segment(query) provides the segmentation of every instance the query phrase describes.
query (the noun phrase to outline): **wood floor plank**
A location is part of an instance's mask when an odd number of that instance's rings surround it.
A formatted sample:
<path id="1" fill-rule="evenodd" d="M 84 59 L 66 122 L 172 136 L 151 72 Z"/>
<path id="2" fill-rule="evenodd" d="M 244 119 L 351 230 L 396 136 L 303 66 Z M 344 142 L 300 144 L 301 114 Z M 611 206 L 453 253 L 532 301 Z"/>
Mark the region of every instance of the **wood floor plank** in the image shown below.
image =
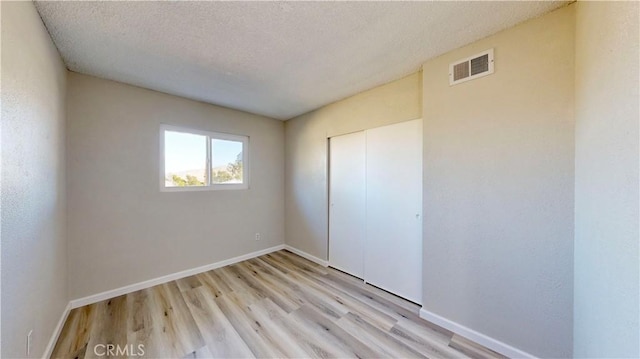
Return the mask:
<path id="1" fill-rule="evenodd" d="M 230 269 L 233 266 L 227 266 L 227 267 L 216 269 L 215 271 L 219 276 L 232 290 L 229 294 L 232 293 L 243 296 L 244 301 L 250 304 L 265 298 L 266 296 L 259 291 L 253 288 L 247 283 L 243 279 L 243 278 L 235 273 L 235 270 Z"/>
<path id="2" fill-rule="evenodd" d="M 350 334 L 345 330 L 311 306 L 304 305 L 290 315 L 295 318 L 320 335 L 325 342 L 330 343 L 344 352 L 348 352 L 348 357 L 363 358 L 377 358 L 382 356 L 382 353 L 376 352 Z"/>
<path id="3" fill-rule="evenodd" d="M 193 318 L 189 313 L 188 309 L 185 302 L 175 281 L 156 286 L 152 288 L 155 306 L 153 313 L 155 315 L 154 322 L 158 323 L 157 332 L 168 345 L 165 347 L 169 352 L 164 354 L 173 357 L 182 357 L 191 352 L 196 348 L 200 348 L 204 345 L 204 341 Z"/>
<path id="4" fill-rule="evenodd" d="M 414 312 L 403 306 L 399 306 L 393 301 L 388 300 L 385 296 L 381 295 L 383 291 L 381 290 L 374 291 L 370 288 L 353 284 L 343 278 L 335 276 L 331 273 L 320 278 L 325 284 L 338 290 L 347 293 L 367 306 L 375 309 L 397 320 L 406 319 L 422 323 L 426 326 L 430 326 L 433 330 L 440 331 L 445 335 L 450 337 L 452 333 L 444 329 L 420 319 L 418 312 Z"/>
<path id="5" fill-rule="evenodd" d="M 251 313 L 253 319 L 258 323 L 261 328 L 264 328 L 274 340 L 276 346 L 290 358 L 303 358 L 309 356 L 297 339 L 296 335 L 290 331 L 281 319 L 289 314 L 268 298 L 265 299 L 251 305 L 248 309 Z M 275 311 L 271 305 L 272 304 L 278 307 Z"/>
<path id="6" fill-rule="evenodd" d="M 194 275 L 192 276 L 187 277 L 180 279 L 179 278 L 176 282 L 180 290 L 181 291 L 185 291 L 199 287 L 203 284 L 201 282 L 198 277 L 199 276 Z"/>
<path id="7" fill-rule="evenodd" d="M 299 295 L 300 291 L 300 285 L 286 268 L 279 269 L 268 263 L 268 259 L 265 257 L 251 259 L 251 263 L 254 267 L 259 269 L 262 273 L 266 275 L 274 282 L 288 289 L 284 290 L 290 298 L 294 299 L 299 305 L 306 303 L 303 297 Z"/>
<path id="8" fill-rule="evenodd" d="M 166 337 L 162 326 L 161 317 L 156 313 L 160 309 L 156 302 L 152 287 L 128 294 L 127 296 L 129 309 L 128 340 L 129 344 L 142 345 L 144 345 L 145 357 L 154 358 L 166 357 L 172 352 L 170 343 L 166 341 Z"/>
<path id="9" fill-rule="evenodd" d="M 222 294 L 228 293 L 232 292 L 232 288 L 228 285 L 224 279 L 220 277 L 219 272 L 215 270 L 212 270 L 201 274 L 206 276 L 209 280 L 202 281 L 200 282 L 205 283 L 213 288 L 215 288 Z"/>
<path id="10" fill-rule="evenodd" d="M 409 330 L 401 324 L 396 324 L 390 331 L 390 335 L 412 348 L 422 353 L 431 358 L 442 358 L 449 359 L 460 358 L 462 353 L 451 348 L 446 344 L 442 343 L 442 342 L 431 337 L 424 337 L 416 334 Z"/>
<path id="11" fill-rule="evenodd" d="M 245 343 L 222 311 L 220 310 L 215 301 L 216 298 L 208 287 L 199 287 L 184 293 L 185 299 L 190 312 L 193 316 L 207 346 L 207 350 L 212 357 L 227 358 L 248 358 L 253 357 L 253 353 Z M 202 357 L 203 351 L 194 353 Z"/>
<path id="12" fill-rule="evenodd" d="M 387 313 L 378 306 L 374 306 L 367 302 L 360 299 L 350 291 L 336 286 L 332 286 L 331 283 L 326 281 L 326 276 L 314 277 L 316 281 L 316 285 L 322 287 L 327 293 L 334 293 L 334 298 L 342 303 L 348 308 L 350 312 L 357 315 L 379 329 L 388 330 L 392 328 L 397 321 L 397 319 L 393 312 Z M 367 295 L 366 299 L 371 299 Z"/>
<path id="13" fill-rule="evenodd" d="M 293 298 L 289 297 L 287 292 L 283 291 L 280 291 L 280 287 L 272 283 L 267 279 L 262 277 L 257 270 L 255 270 L 247 265 L 241 263 L 235 266 L 235 267 L 244 280 L 250 283 L 252 287 L 257 288 L 266 297 L 270 299 L 288 313 L 300 307 L 300 305 Z"/>
<path id="14" fill-rule="evenodd" d="M 280 358 L 284 357 L 341 358 L 464 358 L 470 357 L 503 359 L 500 355 L 419 318 L 419 306 L 369 285 L 354 277 L 331 268 L 327 268 L 287 251 L 279 251 L 246 261 L 173 281 L 72 310 L 67 318 L 52 354 L 54 358 L 97 358 L 94 346 L 110 344 L 129 348 L 129 358 L 140 358 L 133 355 L 138 345 L 144 345 L 145 358 Z"/>
<path id="15" fill-rule="evenodd" d="M 337 290 L 337 288 L 330 288 L 323 279 L 327 275 L 320 275 L 316 273 L 310 273 L 302 274 L 295 271 L 291 271 L 289 278 L 295 278 L 302 284 L 301 287 L 315 290 L 317 294 L 313 296 L 324 296 L 324 303 L 331 303 L 340 307 L 342 316 L 350 311 L 355 313 L 369 321 L 371 324 L 384 330 L 389 330 L 397 322 L 394 318 L 382 312 L 371 306 L 369 306 L 350 295 L 347 291 Z M 281 270 L 285 264 L 277 262 L 269 262 Z"/>
<path id="16" fill-rule="evenodd" d="M 211 358 L 218 357 L 213 355 L 207 346 L 198 349 L 190 353 L 183 357 L 185 359 L 207 358 Z"/>
<path id="17" fill-rule="evenodd" d="M 299 320 L 293 315 L 284 313 L 280 308 L 268 299 L 260 302 L 262 310 L 267 310 L 270 318 L 276 322 L 286 331 L 295 338 L 296 343 L 303 348 L 310 358 L 349 358 L 349 352 L 344 350 L 339 346 L 334 345 L 322 337 L 326 334 L 317 331 L 303 322 Z"/>
<path id="18" fill-rule="evenodd" d="M 399 358 L 428 358 L 418 351 L 411 348 L 392 336 L 386 331 L 381 330 L 373 326 L 365 320 L 352 313 L 348 313 L 337 323 L 339 325 L 363 343 L 388 357 Z"/>
<path id="19" fill-rule="evenodd" d="M 214 297 L 219 297 L 224 293 L 219 282 L 211 276 L 212 271 L 208 271 L 210 272 L 206 272 L 198 274 L 196 276 L 202 284 L 202 287 L 206 287 Z M 231 292 L 230 288 L 229 290 L 225 292 Z"/>
<path id="20" fill-rule="evenodd" d="M 71 310 L 61 332 L 60 336 L 52 353 L 52 358 L 74 358 L 76 357 L 83 358 L 91 333 L 91 328 L 95 320 L 96 310 L 96 305 L 89 305 Z"/>
<path id="21" fill-rule="evenodd" d="M 374 286 L 366 283 L 361 279 L 348 274 L 336 269 L 329 267 L 327 270 L 327 277 L 334 278 L 338 278 L 372 294 L 382 298 L 402 308 L 411 313 L 413 313 L 417 316 L 421 307 L 420 305 L 403 299 L 399 297 Z"/>
<path id="22" fill-rule="evenodd" d="M 143 290 L 137 291 L 127 295 L 128 302 L 129 322 L 128 332 L 137 332 L 146 329 L 150 329 L 152 326 L 152 317 L 147 304 L 148 302 L 149 292 L 148 288 Z"/>
<path id="23" fill-rule="evenodd" d="M 298 307 L 305 303 L 304 299 L 297 294 L 295 290 L 299 290 L 299 286 L 296 284 L 282 278 L 282 273 L 276 273 L 268 266 L 263 264 L 263 262 L 257 259 L 253 259 L 242 263 L 248 268 L 248 269 L 257 274 L 258 278 L 266 283 L 270 286 L 276 288 L 279 293 L 285 297 Z"/>
<path id="24" fill-rule="evenodd" d="M 284 275 L 280 278 L 290 283 L 296 281 L 295 291 L 305 302 L 313 306 L 327 316 L 336 320 L 340 319 L 343 315 L 349 312 L 349 310 L 341 301 L 326 295 L 322 290 L 318 290 L 318 288 L 313 281 L 287 268 L 288 265 L 267 256 L 264 261 L 275 268 L 282 271 L 287 271 L 288 275 Z"/>
<path id="25" fill-rule="evenodd" d="M 127 296 L 119 296 L 96 304 L 96 312 L 95 319 L 92 326 L 91 337 L 88 343 L 85 358 L 112 357 L 108 351 L 106 356 L 101 355 L 102 351 L 95 351 L 96 345 L 103 344 L 112 344 L 124 348 L 127 344 L 128 321 L 127 300 Z"/>
<path id="26" fill-rule="evenodd" d="M 327 274 L 327 268 L 319 265 L 294 254 L 291 252 L 285 250 L 272 253 L 271 255 L 275 258 L 292 267 L 298 270 L 302 269 L 302 271 L 316 273 L 322 275 Z"/>
<path id="27" fill-rule="evenodd" d="M 506 358 L 506 357 L 487 348 L 483 347 L 472 341 L 461 336 L 457 335 L 453 335 L 449 344 L 449 346 L 473 358 L 478 359 L 502 359 Z"/>
<path id="28" fill-rule="evenodd" d="M 218 306 L 256 357 L 285 357 L 285 353 L 280 349 L 275 340 L 256 319 L 252 312 L 248 309 L 250 304 L 234 293 L 229 293 L 215 299 Z"/>
<path id="29" fill-rule="evenodd" d="M 428 325 L 429 323 L 425 321 L 420 319 L 408 318 L 400 318 L 396 325 L 401 327 L 407 331 L 412 333 L 420 337 L 426 337 L 443 344 L 447 344 L 448 345 L 453 335 L 453 333 L 439 327 L 435 325 Z"/>

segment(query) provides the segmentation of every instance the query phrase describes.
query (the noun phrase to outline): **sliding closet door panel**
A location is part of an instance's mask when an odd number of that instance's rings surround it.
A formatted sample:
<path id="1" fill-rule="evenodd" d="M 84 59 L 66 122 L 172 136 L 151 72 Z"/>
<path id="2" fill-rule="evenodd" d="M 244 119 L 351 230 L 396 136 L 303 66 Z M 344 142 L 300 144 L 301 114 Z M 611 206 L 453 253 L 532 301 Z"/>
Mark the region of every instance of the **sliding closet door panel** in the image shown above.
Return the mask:
<path id="1" fill-rule="evenodd" d="M 421 303 L 422 261 L 422 230 L 421 226 L 422 190 L 422 120 L 415 120 L 377 128 L 366 131 L 366 236 L 365 259 L 365 281 L 415 302 Z"/>
<path id="2" fill-rule="evenodd" d="M 363 131 L 350 134 L 337 136 L 330 139 L 330 148 L 329 231 L 329 262 L 331 266 L 356 276 L 362 278 L 364 273 L 363 266 L 363 251 L 365 228 L 365 137 Z"/>

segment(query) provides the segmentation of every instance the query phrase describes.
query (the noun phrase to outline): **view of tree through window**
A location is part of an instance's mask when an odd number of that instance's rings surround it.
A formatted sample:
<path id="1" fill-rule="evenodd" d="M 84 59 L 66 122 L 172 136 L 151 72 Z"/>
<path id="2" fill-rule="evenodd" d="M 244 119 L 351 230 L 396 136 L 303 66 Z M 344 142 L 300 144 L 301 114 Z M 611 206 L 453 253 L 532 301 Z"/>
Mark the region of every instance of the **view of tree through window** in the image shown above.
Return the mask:
<path id="1" fill-rule="evenodd" d="M 216 139 L 211 139 L 212 165 L 212 183 L 242 183 L 243 177 L 242 146 L 242 142 Z"/>
<path id="2" fill-rule="evenodd" d="M 244 147 L 247 142 L 247 138 L 242 136 L 228 135 L 212 133 L 193 133 L 170 130 L 164 130 L 164 188 L 189 187 L 203 187 L 215 185 L 243 185 L 245 180 L 244 167 Z M 210 141 L 208 147 L 206 141 Z"/>

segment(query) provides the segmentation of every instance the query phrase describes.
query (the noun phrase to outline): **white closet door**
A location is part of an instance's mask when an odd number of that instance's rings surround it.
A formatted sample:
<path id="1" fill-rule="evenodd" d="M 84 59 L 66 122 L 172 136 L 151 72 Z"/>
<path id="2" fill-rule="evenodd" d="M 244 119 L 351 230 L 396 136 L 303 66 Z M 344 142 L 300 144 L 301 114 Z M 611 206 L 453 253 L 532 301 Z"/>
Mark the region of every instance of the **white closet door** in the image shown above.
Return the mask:
<path id="1" fill-rule="evenodd" d="M 422 165 L 422 120 L 415 120 L 397 124 L 366 130 L 366 235 L 365 258 L 365 281 L 417 303 L 421 303 L 422 291 Z"/>
<path id="2" fill-rule="evenodd" d="M 330 179 L 329 200 L 330 204 L 329 215 L 329 265 L 358 277 L 362 278 L 364 273 L 363 264 L 363 251 L 365 228 L 365 136 L 363 131 L 334 137 L 330 139 Z"/>

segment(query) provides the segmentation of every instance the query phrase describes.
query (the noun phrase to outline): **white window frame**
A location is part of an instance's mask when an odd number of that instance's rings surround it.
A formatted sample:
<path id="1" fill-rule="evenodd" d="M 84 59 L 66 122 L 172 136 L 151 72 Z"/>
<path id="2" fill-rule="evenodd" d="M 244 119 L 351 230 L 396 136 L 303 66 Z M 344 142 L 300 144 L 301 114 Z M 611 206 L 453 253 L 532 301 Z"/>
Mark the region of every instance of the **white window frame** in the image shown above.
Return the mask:
<path id="1" fill-rule="evenodd" d="M 159 157 L 160 191 L 165 192 L 204 191 L 217 190 L 234 190 L 249 189 L 249 136 L 231 134 L 216 132 L 199 130 L 166 124 L 160 124 L 160 153 Z M 207 174 L 206 178 L 207 182 L 204 186 L 169 187 L 165 186 L 165 132 L 167 131 L 206 136 L 206 168 Z M 211 153 L 212 155 L 211 142 L 213 139 L 234 141 L 242 143 L 243 163 L 243 183 L 230 183 L 228 184 L 211 182 Z"/>

